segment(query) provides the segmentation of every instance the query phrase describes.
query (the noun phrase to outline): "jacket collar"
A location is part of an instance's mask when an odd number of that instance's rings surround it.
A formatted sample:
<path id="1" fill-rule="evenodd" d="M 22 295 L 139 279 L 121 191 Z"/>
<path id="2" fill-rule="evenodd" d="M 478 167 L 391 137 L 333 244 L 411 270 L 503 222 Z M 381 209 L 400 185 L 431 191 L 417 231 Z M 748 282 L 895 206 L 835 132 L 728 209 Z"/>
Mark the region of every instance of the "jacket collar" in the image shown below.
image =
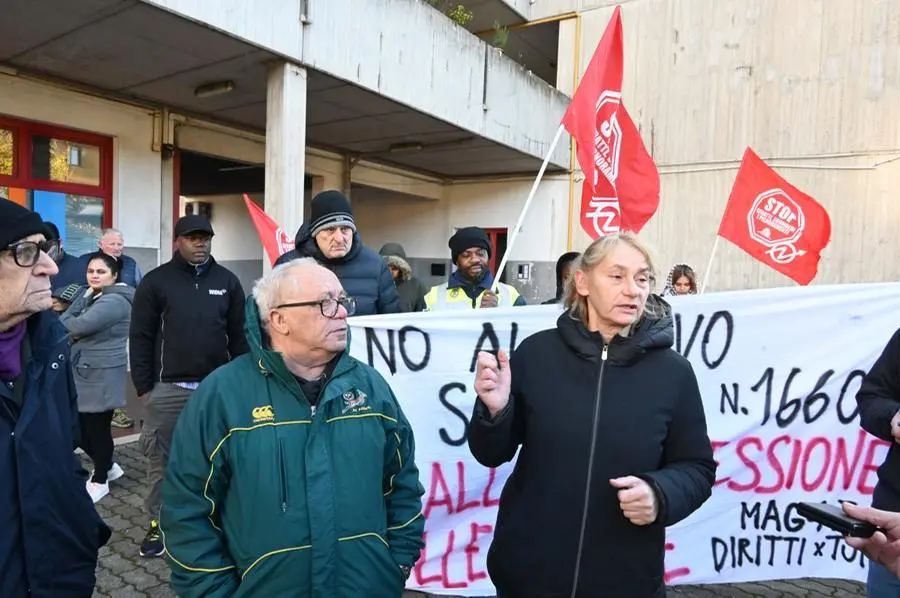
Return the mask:
<path id="1" fill-rule="evenodd" d="M 338 258 L 327 258 L 318 246 L 314 238 L 310 233 L 311 231 L 309 223 L 304 223 L 300 228 L 295 238 L 295 246 L 303 255 L 311 257 L 321 264 L 328 266 L 344 264 L 353 261 L 359 254 L 362 250 L 363 246 L 359 232 L 353 232 L 351 248 L 345 256 Z"/>
<path id="2" fill-rule="evenodd" d="M 476 296 L 482 291 L 491 289 L 493 285 L 493 275 L 491 271 L 487 270 L 483 279 L 478 283 L 474 285 L 460 276 L 458 271 L 451 273 L 451 274 L 448 280 L 448 289 L 461 288 L 466 291 L 473 290 L 477 290 L 478 292 Z"/>
<path id="3" fill-rule="evenodd" d="M 32 352 L 32 359 L 42 362 L 57 359 L 60 354 L 60 348 L 68 348 L 68 332 L 59 320 L 58 316 L 50 311 L 42 311 L 27 318 L 28 328 L 28 335 L 31 342 Z"/>
<path id="4" fill-rule="evenodd" d="M 268 345 L 268 340 L 260 325 L 259 312 L 254 298 L 250 296 L 245 301 L 245 333 L 260 374 L 264 376 L 272 376 L 282 384 L 295 396 L 303 396 L 302 390 L 295 376 L 288 370 L 281 353 L 271 350 Z M 325 384 L 353 370 L 356 366 L 356 361 L 345 350 L 339 357 L 328 379 Z M 328 396 L 324 392 L 319 400 L 323 403 L 328 400 Z M 350 330 L 348 326 L 347 346 L 350 347 Z"/>
<path id="5" fill-rule="evenodd" d="M 205 263 L 197 265 L 192 264 L 186 260 L 176 251 L 171 259 L 171 263 L 181 269 L 190 272 L 199 276 L 202 276 L 208 272 L 216 263 L 211 254 Z"/>
<path id="6" fill-rule="evenodd" d="M 608 345 L 608 360 L 617 365 L 631 365 L 637 362 L 649 351 L 671 347 L 674 341 L 674 326 L 669 304 L 656 295 L 651 295 L 646 303 L 654 313 L 653 317 L 646 313 L 634 328 L 629 336 L 616 335 Z M 589 331 L 582 321 L 567 310 L 557 319 L 557 328 L 564 343 L 581 358 L 593 362 L 598 362 L 605 343 L 600 333 Z"/>

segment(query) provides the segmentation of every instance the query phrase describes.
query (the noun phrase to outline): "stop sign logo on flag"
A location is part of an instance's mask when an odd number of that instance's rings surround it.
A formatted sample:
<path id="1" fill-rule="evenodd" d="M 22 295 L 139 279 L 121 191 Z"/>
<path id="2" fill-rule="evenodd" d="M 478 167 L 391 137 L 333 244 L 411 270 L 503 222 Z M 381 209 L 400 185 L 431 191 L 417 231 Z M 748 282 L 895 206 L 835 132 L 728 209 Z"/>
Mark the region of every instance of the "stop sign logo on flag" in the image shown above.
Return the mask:
<path id="1" fill-rule="evenodd" d="M 788 264 L 807 252 L 802 249 L 798 249 L 795 244 L 802 236 L 805 226 L 805 215 L 799 204 L 794 201 L 783 189 L 777 188 L 762 192 L 755 200 L 748 215 L 749 233 L 754 240 L 768 248 L 766 253 L 774 261 L 781 264 Z"/>
<path id="2" fill-rule="evenodd" d="M 593 179 L 593 187 L 595 191 L 599 192 L 606 187 L 605 191 L 615 198 L 615 184 L 618 174 L 622 140 L 622 133 L 617 114 L 621 100 L 621 93 L 609 90 L 604 90 L 597 102 L 596 120 L 595 151 L 594 157 L 596 168 Z M 605 185 L 600 176 L 601 172 L 606 179 Z"/>
<path id="3" fill-rule="evenodd" d="M 621 9 L 617 6 L 561 122 L 576 141 L 578 161 L 586 177 L 583 183 L 580 220 L 583 230 L 594 239 L 623 230 L 639 232 L 658 208 L 660 185 L 659 173 L 622 101 L 623 55 Z"/>
<path id="4" fill-rule="evenodd" d="M 831 225 L 827 211 L 813 198 L 794 187 L 763 162 L 751 149 L 747 148 L 734 184 L 718 233 L 754 257 L 801 284 L 806 285 L 816 276 L 821 252 L 830 241 Z"/>

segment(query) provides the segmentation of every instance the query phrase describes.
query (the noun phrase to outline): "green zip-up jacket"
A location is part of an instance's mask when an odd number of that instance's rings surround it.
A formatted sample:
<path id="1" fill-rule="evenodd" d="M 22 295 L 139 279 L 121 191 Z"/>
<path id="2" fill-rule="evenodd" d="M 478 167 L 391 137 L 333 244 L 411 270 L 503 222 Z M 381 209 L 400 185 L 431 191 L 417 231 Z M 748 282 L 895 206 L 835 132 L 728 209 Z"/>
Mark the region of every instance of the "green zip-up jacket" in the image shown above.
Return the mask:
<path id="1" fill-rule="evenodd" d="M 177 422 L 163 486 L 160 525 L 172 572 L 171 585 L 179 597 L 328 598 L 400 598 L 405 584 L 401 566 L 413 567 L 423 547 L 422 487 L 415 462 L 413 432 L 388 384 L 376 370 L 344 353 L 313 409 L 279 353 L 265 349 L 254 299 L 247 299 L 245 328 L 252 351 L 213 371 L 192 395 Z"/>

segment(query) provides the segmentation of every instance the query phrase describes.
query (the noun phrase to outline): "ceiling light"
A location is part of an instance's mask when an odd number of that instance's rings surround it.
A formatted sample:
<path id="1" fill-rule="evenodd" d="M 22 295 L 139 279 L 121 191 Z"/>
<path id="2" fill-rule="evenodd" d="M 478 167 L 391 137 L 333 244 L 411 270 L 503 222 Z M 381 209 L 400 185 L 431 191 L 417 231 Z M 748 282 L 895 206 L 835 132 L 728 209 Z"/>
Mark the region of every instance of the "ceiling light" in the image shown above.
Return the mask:
<path id="1" fill-rule="evenodd" d="M 224 81 L 198 86 L 194 91 L 194 95 L 198 98 L 205 98 L 230 92 L 234 89 L 235 85 L 233 81 Z"/>
<path id="2" fill-rule="evenodd" d="M 420 142 L 403 142 L 389 145 L 389 153 L 399 153 L 417 151 L 424 149 L 424 145 Z"/>

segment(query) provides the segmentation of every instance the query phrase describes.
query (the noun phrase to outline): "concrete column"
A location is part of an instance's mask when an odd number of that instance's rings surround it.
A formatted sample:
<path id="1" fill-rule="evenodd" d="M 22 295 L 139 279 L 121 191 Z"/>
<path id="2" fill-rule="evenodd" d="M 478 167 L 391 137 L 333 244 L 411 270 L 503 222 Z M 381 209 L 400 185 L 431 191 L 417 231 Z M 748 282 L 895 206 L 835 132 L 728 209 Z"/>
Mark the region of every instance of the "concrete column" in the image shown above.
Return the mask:
<path id="1" fill-rule="evenodd" d="M 292 238 L 303 221 L 304 207 L 304 184 L 306 141 L 307 76 L 306 69 L 283 61 L 270 67 L 268 75 L 265 172 L 265 210 L 286 232 Z M 264 258 L 264 271 L 269 269 L 269 258 Z"/>
<path id="2" fill-rule="evenodd" d="M 351 194 L 352 180 L 352 169 L 354 165 L 353 159 L 349 156 L 344 156 L 343 160 L 342 181 L 342 190 L 345 195 L 352 200 Z"/>
<path id="3" fill-rule="evenodd" d="M 161 183 L 160 206 L 160 234 L 158 263 L 163 263 L 171 259 L 173 252 L 173 222 L 175 206 L 174 191 L 174 184 L 178 166 L 174 148 L 164 146 L 161 150 Z"/>

